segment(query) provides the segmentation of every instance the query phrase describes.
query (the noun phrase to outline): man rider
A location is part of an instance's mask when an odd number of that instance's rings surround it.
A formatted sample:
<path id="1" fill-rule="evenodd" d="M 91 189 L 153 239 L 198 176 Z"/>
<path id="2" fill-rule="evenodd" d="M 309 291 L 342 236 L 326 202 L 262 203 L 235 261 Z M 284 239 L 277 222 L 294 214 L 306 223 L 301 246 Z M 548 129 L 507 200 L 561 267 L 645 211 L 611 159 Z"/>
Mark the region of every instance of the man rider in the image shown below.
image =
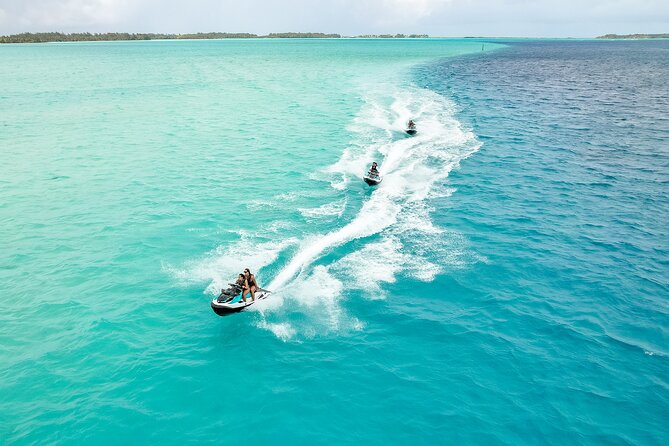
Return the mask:
<path id="1" fill-rule="evenodd" d="M 410 129 L 414 129 L 415 127 L 416 126 L 414 121 L 413 120 L 409 120 L 408 123 L 408 128 Z"/>
<path id="2" fill-rule="evenodd" d="M 228 302 L 232 300 L 238 293 L 246 287 L 246 276 L 243 274 L 239 274 L 238 278 L 234 284 L 231 284 L 231 287 L 226 290 L 221 288 L 221 293 L 217 299 L 220 302 Z"/>
<path id="3" fill-rule="evenodd" d="M 377 168 L 377 163 L 375 162 L 373 162 L 369 171 L 369 175 L 372 176 L 379 176 L 379 172 Z"/>

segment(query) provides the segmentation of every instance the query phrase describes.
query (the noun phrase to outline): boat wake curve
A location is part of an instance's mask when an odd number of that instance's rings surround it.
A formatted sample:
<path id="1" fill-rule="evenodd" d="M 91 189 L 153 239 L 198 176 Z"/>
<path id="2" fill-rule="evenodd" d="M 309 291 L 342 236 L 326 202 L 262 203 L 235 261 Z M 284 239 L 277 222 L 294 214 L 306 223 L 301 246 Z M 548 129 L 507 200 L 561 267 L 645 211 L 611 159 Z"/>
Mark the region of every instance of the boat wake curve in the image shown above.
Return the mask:
<path id="1" fill-rule="evenodd" d="M 481 145 L 472 132 L 465 129 L 455 117 L 455 104 L 431 91 L 415 88 L 410 88 L 386 97 L 369 99 L 349 128 L 356 137 L 337 162 L 325 169 L 333 187 L 360 180 L 362 170 L 373 160 L 382 160 L 380 166 L 385 180 L 361 205 L 359 211 L 348 223 L 330 232 L 309 237 L 302 242 L 290 261 L 281 269 L 269 286 L 280 296 L 260 307 L 262 315 L 260 326 L 271 330 L 281 338 L 289 338 L 297 333 L 307 335 L 315 331 L 328 332 L 361 327 L 363 323 L 346 314 L 339 302 L 344 287 L 360 289 L 367 298 L 383 298 L 381 284 L 394 282 L 399 274 L 404 274 L 419 280 L 430 281 L 447 265 L 456 266 L 464 261 L 461 238 L 434 225 L 430 217 L 429 199 L 452 192 L 444 183 L 450 172 L 464 159 L 477 151 Z M 334 249 L 353 241 L 360 242 L 350 252 L 328 264 L 313 266 Z M 306 310 L 314 317 L 300 329 L 285 314 Z M 402 137 L 401 131 L 410 117 L 419 122 L 421 132 L 413 138 Z"/>
<path id="2" fill-rule="evenodd" d="M 347 293 L 355 292 L 369 299 L 382 299 L 387 285 L 402 277 L 429 282 L 445 270 L 475 261 L 460 236 L 434 224 L 431 217 L 431 199 L 450 195 L 453 191 L 446 184 L 447 175 L 464 159 L 477 151 L 481 144 L 472 132 L 466 129 L 455 117 L 456 107 L 450 100 L 429 90 L 411 87 L 398 90 L 393 87 L 370 94 L 348 128 L 353 138 L 338 160 L 318 174 L 318 179 L 327 181 L 339 194 L 335 202 L 320 202 L 314 210 L 299 206 L 299 213 L 308 220 L 303 224 L 295 221 L 279 221 L 261 229 L 262 233 L 250 234 L 240 231 L 240 241 L 219 248 L 202 259 L 170 272 L 180 280 L 194 282 L 207 279 L 211 282 L 206 291 L 210 296 L 237 273 L 241 265 L 252 268 L 265 286 L 273 292 L 272 297 L 248 309 L 257 313 L 256 324 L 283 339 L 345 333 L 362 328 L 364 323 L 347 313 L 343 300 Z M 384 181 L 370 192 L 362 181 L 365 168 L 374 160 L 378 162 Z M 328 231 L 318 232 L 318 218 L 346 220 L 344 224 Z M 421 131 L 415 136 L 407 137 L 403 130 L 408 119 L 415 119 Z M 285 193 L 266 204 L 273 210 L 285 205 Z M 263 281 L 269 271 L 275 278 L 268 284 Z M 317 228 L 303 236 L 305 227 Z"/>

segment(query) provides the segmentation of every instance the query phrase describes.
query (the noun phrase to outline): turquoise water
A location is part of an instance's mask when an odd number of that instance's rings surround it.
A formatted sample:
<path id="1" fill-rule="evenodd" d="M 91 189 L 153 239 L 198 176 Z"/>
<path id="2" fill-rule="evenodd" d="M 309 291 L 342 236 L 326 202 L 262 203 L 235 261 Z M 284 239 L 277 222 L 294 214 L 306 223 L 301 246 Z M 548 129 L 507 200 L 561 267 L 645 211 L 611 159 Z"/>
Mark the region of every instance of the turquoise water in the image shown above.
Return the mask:
<path id="1" fill-rule="evenodd" d="M 0 46 L 0 148 L 3 160 L 0 183 L 0 444 L 254 443 L 503 444 L 665 444 L 669 438 L 668 327 L 669 113 L 669 44 L 665 42 L 486 42 L 471 40 L 234 40 L 93 43 Z M 274 295 L 249 311 L 221 319 L 208 308 L 213 295 L 246 266 Z M 379 160 L 385 181 L 373 190 L 360 179 L 370 161 Z M 408 139 L 401 130 L 409 117 L 417 120 L 420 134 Z"/>

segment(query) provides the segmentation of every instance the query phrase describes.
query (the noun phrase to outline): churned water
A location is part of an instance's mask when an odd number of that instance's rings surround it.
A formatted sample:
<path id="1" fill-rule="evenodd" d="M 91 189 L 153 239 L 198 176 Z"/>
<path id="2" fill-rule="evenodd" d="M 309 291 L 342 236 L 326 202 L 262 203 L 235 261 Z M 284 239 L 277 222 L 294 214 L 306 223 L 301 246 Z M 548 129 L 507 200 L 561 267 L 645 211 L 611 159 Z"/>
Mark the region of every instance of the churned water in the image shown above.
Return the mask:
<path id="1" fill-rule="evenodd" d="M 347 444 L 665 444 L 669 438 L 669 283 L 669 46 L 668 42 L 428 40 L 246 40 L 133 42 L 1 46 L 0 59 L 0 444 L 250 443 Z M 221 318 L 208 307 L 212 296 L 248 266 L 273 296 L 244 313 Z M 378 161 L 385 181 L 374 190 L 360 180 L 372 160 Z M 420 132 L 409 138 L 402 129 L 412 117 Z"/>

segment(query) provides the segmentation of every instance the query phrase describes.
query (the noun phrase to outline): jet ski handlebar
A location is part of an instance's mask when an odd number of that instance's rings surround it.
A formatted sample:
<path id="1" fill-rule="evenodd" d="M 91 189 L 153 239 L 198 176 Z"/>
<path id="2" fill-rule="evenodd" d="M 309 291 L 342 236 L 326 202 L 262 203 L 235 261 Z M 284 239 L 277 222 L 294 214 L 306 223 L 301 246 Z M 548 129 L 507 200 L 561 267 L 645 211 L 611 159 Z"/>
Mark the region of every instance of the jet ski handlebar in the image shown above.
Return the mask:
<path id="1" fill-rule="evenodd" d="M 256 291 L 260 292 L 271 293 L 271 291 L 259 287 L 258 286 Z M 240 285 L 235 283 L 229 283 L 230 286 L 241 289 L 244 288 Z"/>

